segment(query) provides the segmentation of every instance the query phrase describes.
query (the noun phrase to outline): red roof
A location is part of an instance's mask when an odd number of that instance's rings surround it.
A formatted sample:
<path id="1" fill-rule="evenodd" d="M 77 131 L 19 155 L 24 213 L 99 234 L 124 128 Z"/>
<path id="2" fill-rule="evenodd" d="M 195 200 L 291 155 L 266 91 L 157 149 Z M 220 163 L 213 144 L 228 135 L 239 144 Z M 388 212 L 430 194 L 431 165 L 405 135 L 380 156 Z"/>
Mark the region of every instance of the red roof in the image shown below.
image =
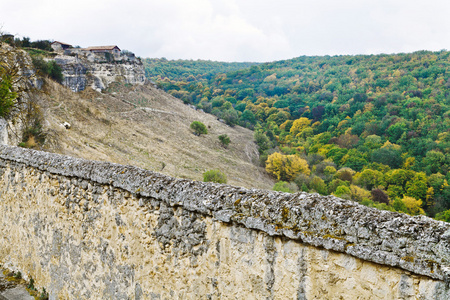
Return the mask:
<path id="1" fill-rule="evenodd" d="M 100 50 L 112 50 L 116 49 L 120 51 L 122 51 L 118 47 L 114 45 L 115 46 L 94 46 L 83 49 L 86 50 L 91 51 Z"/>
<path id="2" fill-rule="evenodd" d="M 59 44 L 67 46 L 72 47 L 72 45 L 65 43 L 57 41 L 55 41 L 50 44 L 60 43 Z"/>

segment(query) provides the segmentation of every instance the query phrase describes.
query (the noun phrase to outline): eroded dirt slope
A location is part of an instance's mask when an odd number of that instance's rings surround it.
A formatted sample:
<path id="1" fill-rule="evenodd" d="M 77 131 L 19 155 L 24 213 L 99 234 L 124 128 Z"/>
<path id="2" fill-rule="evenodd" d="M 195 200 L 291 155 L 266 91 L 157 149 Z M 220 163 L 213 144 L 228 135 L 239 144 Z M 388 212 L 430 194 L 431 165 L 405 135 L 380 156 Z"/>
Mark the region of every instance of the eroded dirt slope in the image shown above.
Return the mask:
<path id="1" fill-rule="evenodd" d="M 253 132 L 240 126 L 230 127 L 216 120 L 215 116 L 198 111 L 184 104 L 179 100 L 149 85 L 128 87 L 118 84 L 114 85 L 102 94 L 89 89 L 80 93 L 75 93 L 53 82 L 47 82 L 46 93 L 42 100 L 45 122 L 44 126 L 49 135 L 45 147 L 47 151 L 94 160 L 100 160 L 132 165 L 159 172 L 176 177 L 197 180 L 202 180 L 202 174 L 205 170 L 218 169 L 226 173 L 229 184 L 251 188 L 271 189 L 274 181 L 265 173 L 264 169 L 254 165 L 258 158 L 256 145 L 253 141 Z M 209 134 L 200 136 L 195 136 L 189 126 L 195 120 L 203 122 L 208 128 Z M 220 144 L 217 137 L 222 134 L 227 134 L 232 141 L 226 150 Z M 61 124 L 67 121 L 72 127 L 66 130 Z"/>

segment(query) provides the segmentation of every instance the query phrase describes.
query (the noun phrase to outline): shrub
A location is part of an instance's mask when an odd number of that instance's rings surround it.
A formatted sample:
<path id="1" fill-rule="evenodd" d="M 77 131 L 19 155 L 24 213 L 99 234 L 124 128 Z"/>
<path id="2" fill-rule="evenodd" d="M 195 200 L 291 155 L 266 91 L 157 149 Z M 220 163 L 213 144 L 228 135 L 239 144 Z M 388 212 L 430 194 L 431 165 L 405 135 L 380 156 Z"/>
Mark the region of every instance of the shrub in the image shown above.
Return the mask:
<path id="1" fill-rule="evenodd" d="M 5 75 L 1 76 L 2 75 L 0 72 L 0 117 L 4 117 L 2 118 L 8 117 L 15 103 L 17 97 L 17 93 L 13 92 L 12 89 L 13 86 L 12 81 L 10 77 Z"/>
<path id="2" fill-rule="evenodd" d="M 450 210 L 447 210 L 436 214 L 435 219 L 438 220 L 444 221 L 446 222 L 450 222 Z"/>
<path id="3" fill-rule="evenodd" d="M 210 170 L 203 173 L 203 181 L 206 182 L 225 183 L 227 183 L 227 176 L 222 172 L 218 170 Z"/>
<path id="4" fill-rule="evenodd" d="M 46 135 L 43 130 L 43 127 L 40 121 L 36 119 L 36 120 L 25 127 L 23 132 L 22 141 L 19 145 L 19 146 L 29 148 L 34 148 L 39 145 L 43 145 L 45 141 L 46 137 Z"/>
<path id="5" fill-rule="evenodd" d="M 221 115 L 221 117 L 225 122 L 228 125 L 232 127 L 234 127 L 239 121 L 239 117 L 236 111 L 232 108 L 225 110 Z M 231 102 L 226 102 L 229 103 Z"/>
<path id="6" fill-rule="evenodd" d="M 227 134 L 222 134 L 224 135 L 220 135 L 218 138 L 220 142 L 223 147 L 227 148 L 227 147 L 230 143 L 231 141 L 229 137 L 228 138 Z"/>
<path id="7" fill-rule="evenodd" d="M 274 191 L 278 191 L 290 193 L 294 193 L 298 192 L 298 188 L 296 184 L 291 182 L 289 183 L 284 181 L 280 181 L 276 183 L 273 188 Z"/>
<path id="8" fill-rule="evenodd" d="M 311 181 L 310 184 L 310 189 L 311 189 L 318 193 L 322 195 L 326 195 L 327 193 L 327 188 L 326 184 L 320 177 L 314 176 Z"/>
<path id="9" fill-rule="evenodd" d="M 351 199 L 355 201 L 360 202 L 364 199 L 370 199 L 371 193 L 365 189 L 357 186 L 355 185 L 350 185 L 351 195 Z"/>
<path id="10" fill-rule="evenodd" d="M 378 189 L 374 189 L 371 191 L 372 199 L 373 201 L 381 203 L 385 203 L 385 204 L 389 205 L 389 199 L 387 194 L 382 190 L 377 188 Z"/>
<path id="11" fill-rule="evenodd" d="M 350 183 L 348 181 L 344 181 L 340 179 L 333 179 L 328 185 L 328 193 L 330 193 L 330 194 L 335 192 L 339 186 L 345 186 L 349 188 L 350 187 Z"/>
<path id="12" fill-rule="evenodd" d="M 299 174 L 298 174 L 294 180 L 294 182 L 298 187 L 300 189 L 303 191 L 307 192 L 309 190 L 308 187 L 310 183 L 311 180 L 309 176 L 305 174 L 301 173 Z"/>
<path id="13" fill-rule="evenodd" d="M 343 168 L 342 168 L 334 174 L 334 177 L 340 179 L 344 181 L 347 181 L 352 184 L 353 176 L 355 173 L 351 168 L 345 167 Z"/>
<path id="14" fill-rule="evenodd" d="M 343 198 L 346 199 L 350 199 L 351 195 L 351 191 L 350 188 L 344 185 L 342 185 L 337 187 L 333 194 L 337 197 Z"/>
<path id="15" fill-rule="evenodd" d="M 52 79 L 59 83 L 62 83 L 63 79 L 62 69 L 61 68 L 54 60 L 47 62 L 41 57 L 32 57 L 32 62 L 37 71 L 44 75 L 48 76 Z"/>
<path id="16" fill-rule="evenodd" d="M 260 131 L 255 131 L 254 136 L 255 142 L 259 147 L 258 151 L 259 149 L 260 154 L 272 147 L 272 144 L 267 136 L 264 132 Z"/>
<path id="17" fill-rule="evenodd" d="M 194 121 L 190 124 L 190 128 L 195 131 L 194 132 L 195 135 L 200 136 L 202 134 L 207 134 L 208 132 L 206 127 L 202 122 L 198 121 Z"/>
<path id="18" fill-rule="evenodd" d="M 48 69 L 48 73 L 49 77 L 59 83 L 62 83 L 63 79 L 63 76 L 61 67 L 54 61 L 49 61 L 47 64 Z"/>

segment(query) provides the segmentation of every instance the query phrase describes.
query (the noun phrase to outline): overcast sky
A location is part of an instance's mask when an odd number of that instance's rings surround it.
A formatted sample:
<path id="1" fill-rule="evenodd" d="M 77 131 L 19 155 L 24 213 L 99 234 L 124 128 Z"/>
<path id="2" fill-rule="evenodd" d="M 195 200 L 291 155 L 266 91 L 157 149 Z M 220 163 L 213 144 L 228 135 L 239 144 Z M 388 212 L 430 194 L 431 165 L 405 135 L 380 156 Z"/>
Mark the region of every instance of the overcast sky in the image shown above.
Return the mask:
<path id="1" fill-rule="evenodd" d="M 35 39 L 50 39 L 81 46 L 117 45 L 122 49 L 127 49 L 142 57 L 165 57 L 169 59 L 206 59 L 224 61 L 253 61 L 264 62 L 310 55 L 366 54 L 411 52 L 419 50 L 435 50 L 450 49 L 450 0 L 280 0 L 276 1 L 260 0 L 109 0 L 0 0 L 0 23 L 3 31 Z"/>

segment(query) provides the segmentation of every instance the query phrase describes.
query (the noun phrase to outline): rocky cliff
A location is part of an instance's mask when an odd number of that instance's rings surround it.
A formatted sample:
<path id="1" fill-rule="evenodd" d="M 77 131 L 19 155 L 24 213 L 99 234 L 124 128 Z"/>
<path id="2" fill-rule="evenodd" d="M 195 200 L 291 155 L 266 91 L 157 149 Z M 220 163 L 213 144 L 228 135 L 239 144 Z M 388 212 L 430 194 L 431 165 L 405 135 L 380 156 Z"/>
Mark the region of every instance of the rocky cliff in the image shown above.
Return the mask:
<path id="1" fill-rule="evenodd" d="M 80 49 L 71 49 L 60 53 L 55 58 L 56 63 L 62 68 L 64 79 L 63 84 L 75 92 L 81 91 L 85 89 L 89 86 L 95 90 L 100 91 L 108 87 L 111 82 L 120 82 L 132 84 L 144 84 L 146 79 L 143 65 L 140 59 L 135 57 L 133 53 L 124 51 L 118 55 L 112 55 L 109 53 L 93 53 Z"/>

